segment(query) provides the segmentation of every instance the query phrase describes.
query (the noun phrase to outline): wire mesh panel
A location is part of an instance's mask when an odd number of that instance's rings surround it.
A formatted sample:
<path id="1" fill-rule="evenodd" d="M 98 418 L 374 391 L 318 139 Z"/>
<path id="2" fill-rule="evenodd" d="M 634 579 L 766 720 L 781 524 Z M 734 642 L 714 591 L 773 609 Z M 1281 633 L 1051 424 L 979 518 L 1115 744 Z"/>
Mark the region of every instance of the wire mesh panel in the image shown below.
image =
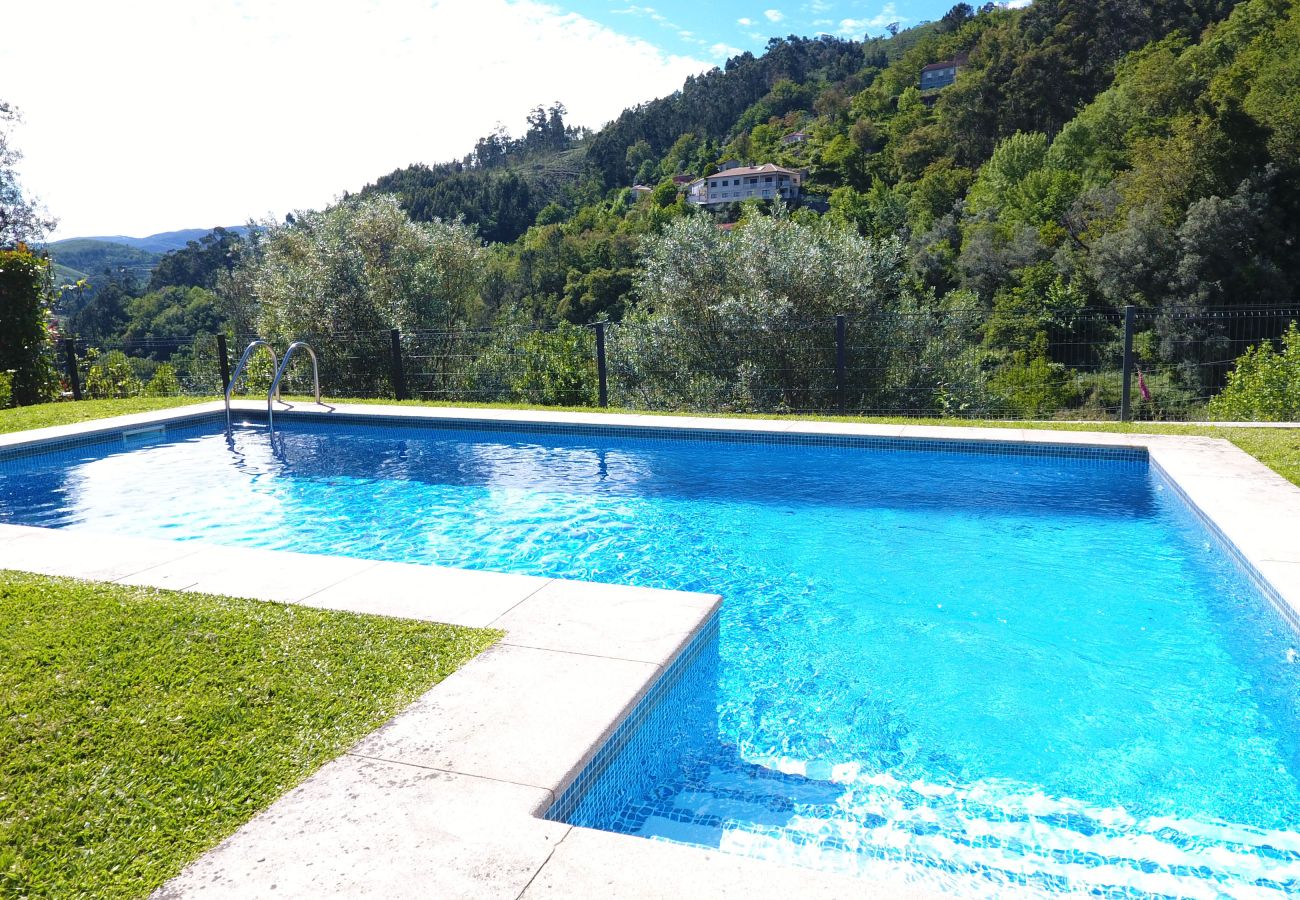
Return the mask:
<path id="1" fill-rule="evenodd" d="M 1040 310 L 1011 315 L 980 309 L 896 309 L 860 316 L 790 320 L 768 325 L 716 323 L 687 327 L 665 320 L 637 320 L 603 326 L 609 405 L 627 408 L 725 413 L 824 413 L 971 418 L 1108 420 L 1127 410 L 1133 418 L 1182 420 L 1207 417 L 1207 403 L 1222 390 L 1234 365 L 1249 348 L 1278 343 L 1290 324 L 1300 321 L 1300 307 L 1133 309 L 1127 333 L 1125 311 L 1112 309 Z M 322 393 L 335 398 L 392 398 L 401 393 L 422 401 L 570 406 L 594 406 L 599 396 L 597 345 L 593 327 L 564 324 L 551 328 L 519 326 L 447 331 L 337 333 L 305 336 L 318 355 Z M 216 335 L 197 335 L 89 345 L 74 340 L 80 388 L 87 398 L 216 394 L 222 389 Z M 236 394 L 264 397 L 275 372 L 269 354 L 258 352 L 236 383 Z M 311 362 L 305 353 L 295 356 L 280 387 L 285 395 L 311 392 Z M 228 342 L 231 366 L 254 335 L 238 335 Z M 63 347 L 55 357 L 66 385 L 69 381 Z"/>
<path id="2" fill-rule="evenodd" d="M 834 318 L 784 323 L 778 327 L 724 327 L 697 328 L 686 334 L 672 324 L 660 322 L 624 323 L 607 327 L 607 358 L 610 404 L 633 408 L 726 412 L 814 412 L 838 407 L 836 324 Z"/>
<path id="3" fill-rule="evenodd" d="M 414 398 L 450 402 L 511 402 L 535 405 L 566 406 L 588 406 L 596 404 L 597 380 L 594 331 L 590 328 L 564 325 L 555 328 L 509 327 L 487 330 L 425 331 L 401 336 L 408 388 Z"/>
<path id="4" fill-rule="evenodd" d="M 221 378 L 217 355 L 217 338 L 212 333 L 170 338 L 152 338 L 91 344 L 74 340 L 78 366 L 78 380 L 82 395 L 93 400 L 141 396 L 214 396 L 221 393 Z"/>

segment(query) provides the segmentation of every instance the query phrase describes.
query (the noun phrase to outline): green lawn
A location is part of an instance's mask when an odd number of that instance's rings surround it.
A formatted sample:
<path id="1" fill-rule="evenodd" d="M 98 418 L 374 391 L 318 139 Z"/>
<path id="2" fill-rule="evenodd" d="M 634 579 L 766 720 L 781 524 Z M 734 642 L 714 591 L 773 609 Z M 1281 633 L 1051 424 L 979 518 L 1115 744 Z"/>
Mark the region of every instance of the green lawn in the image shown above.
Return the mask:
<path id="1" fill-rule="evenodd" d="M 90 400 L 49 403 L 8 409 L 0 409 L 0 434 L 50 426 L 64 425 L 111 416 L 156 410 L 194 404 L 210 398 L 180 397 L 141 397 L 121 400 Z"/>
<path id="2" fill-rule="evenodd" d="M 1184 434 L 1224 438 L 1232 442 L 1293 482 L 1300 486 L 1300 429 L 1272 428 L 1241 428 L 1140 422 L 1135 423 L 1024 422 L 945 419 L 914 419 L 895 417 L 852 417 L 794 416 L 799 418 L 885 424 L 965 425 L 1000 428 L 1023 428 L 1141 433 Z M 0 411 L 0 433 L 78 422 L 101 417 L 177 406 L 200 402 L 197 398 L 137 398 L 129 400 L 105 400 L 55 403 Z M 432 405 L 521 409 L 539 408 L 522 404 L 430 404 L 419 401 L 405 401 L 398 405 L 409 406 Z M 357 403 L 394 404 L 392 400 L 369 400 L 347 399 L 338 402 Z M 566 407 L 557 409 L 593 412 L 592 407 Z M 647 413 L 637 410 L 610 409 L 606 412 Z M 305 397 L 294 397 L 295 401 L 310 401 Z"/>
<path id="3" fill-rule="evenodd" d="M 0 897 L 142 897 L 324 763 L 372 730 L 497 638 L 497 632 L 210 596 L 0 572 Z"/>

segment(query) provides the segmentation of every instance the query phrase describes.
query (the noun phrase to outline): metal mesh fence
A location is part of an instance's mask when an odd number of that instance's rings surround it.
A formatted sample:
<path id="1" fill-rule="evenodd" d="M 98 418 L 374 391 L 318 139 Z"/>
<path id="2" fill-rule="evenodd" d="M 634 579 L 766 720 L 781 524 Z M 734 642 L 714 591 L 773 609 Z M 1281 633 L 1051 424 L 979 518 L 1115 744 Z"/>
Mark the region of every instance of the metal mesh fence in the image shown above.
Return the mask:
<path id="1" fill-rule="evenodd" d="M 768 325 L 690 327 L 659 321 L 556 327 L 305 335 L 318 357 L 322 393 L 335 398 L 410 398 L 434 402 L 513 403 L 548 406 L 594 406 L 607 396 L 609 406 L 636 409 L 714 412 L 809 413 L 1033 419 L 1184 419 L 1204 417 L 1206 403 L 1221 390 L 1236 360 L 1250 347 L 1278 340 L 1291 322 L 1300 321 L 1300 307 L 1236 307 L 1229 309 L 1130 309 L 1127 325 L 1124 311 L 1084 310 L 1058 315 L 1001 316 L 977 309 L 892 311 L 869 316 L 800 320 Z M 67 349 L 75 351 L 78 388 L 85 397 L 219 395 L 223 388 L 220 347 L 228 342 L 229 367 L 254 335 L 202 335 L 91 345 L 71 338 L 57 355 L 68 383 Z M 238 380 L 236 394 L 264 397 L 274 375 L 270 355 L 258 353 Z M 307 354 L 296 354 L 280 386 L 284 394 L 310 394 L 312 369 Z"/>

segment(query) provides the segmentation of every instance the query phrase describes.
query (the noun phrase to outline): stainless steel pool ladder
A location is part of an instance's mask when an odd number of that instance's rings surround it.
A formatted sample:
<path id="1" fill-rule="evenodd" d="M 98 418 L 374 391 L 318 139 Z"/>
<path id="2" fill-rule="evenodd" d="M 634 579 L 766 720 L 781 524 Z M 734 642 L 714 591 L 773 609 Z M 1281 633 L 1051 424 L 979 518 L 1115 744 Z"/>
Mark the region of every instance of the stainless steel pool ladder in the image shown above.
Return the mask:
<path id="1" fill-rule="evenodd" d="M 288 367 L 294 352 L 300 348 L 306 350 L 310 357 L 313 371 L 314 400 L 317 405 L 321 405 L 321 398 L 317 357 L 312 347 L 305 342 L 295 341 L 289 345 L 276 371 L 268 393 L 267 404 L 268 425 L 270 430 L 274 431 L 272 399 L 279 399 L 279 388 L 280 382 Z"/>
<path id="2" fill-rule="evenodd" d="M 254 340 L 248 345 L 243 353 L 227 386 L 224 394 L 227 428 L 228 432 L 232 428 L 230 401 L 238 379 L 244 372 L 251 356 L 259 347 L 263 347 L 271 355 L 273 371 L 279 371 L 279 360 L 274 350 L 268 342 L 261 340 Z M 270 394 L 267 401 L 270 406 Z M 277 390 L 273 386 L 272 391 Z"/>

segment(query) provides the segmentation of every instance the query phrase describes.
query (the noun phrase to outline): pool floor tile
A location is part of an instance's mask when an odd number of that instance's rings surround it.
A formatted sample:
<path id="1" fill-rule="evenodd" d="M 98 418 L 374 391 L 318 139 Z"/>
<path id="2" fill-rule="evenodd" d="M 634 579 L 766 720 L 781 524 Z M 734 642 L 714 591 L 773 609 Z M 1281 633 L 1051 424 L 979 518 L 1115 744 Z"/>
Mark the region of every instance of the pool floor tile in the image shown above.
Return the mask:
<path id="1" fill-rule="evenodd" d="M 543 801 L 545 790 L 344 755 L 325 766 L 250 823 L 153 894 L 155 900 L 187 898 L 306 898 L 310 897 L 389 898 L 453 897 L 515 900 L 570 827 L 532 818 L 522 811 Z"/>
<path id="2" fill-rule="evenodd" d="M 705 849 L 576 827 L 561 842 L 551 857 L 521 896 L 521 900 L 596 900 L 633 896 L 647 900 L 678 900 L 682 898 L 716 898 L 720 900 L 841 900 L 845 898 L 885 898 L 906 900 L 928 896 L 913 887 L 797 868 Z"/>

